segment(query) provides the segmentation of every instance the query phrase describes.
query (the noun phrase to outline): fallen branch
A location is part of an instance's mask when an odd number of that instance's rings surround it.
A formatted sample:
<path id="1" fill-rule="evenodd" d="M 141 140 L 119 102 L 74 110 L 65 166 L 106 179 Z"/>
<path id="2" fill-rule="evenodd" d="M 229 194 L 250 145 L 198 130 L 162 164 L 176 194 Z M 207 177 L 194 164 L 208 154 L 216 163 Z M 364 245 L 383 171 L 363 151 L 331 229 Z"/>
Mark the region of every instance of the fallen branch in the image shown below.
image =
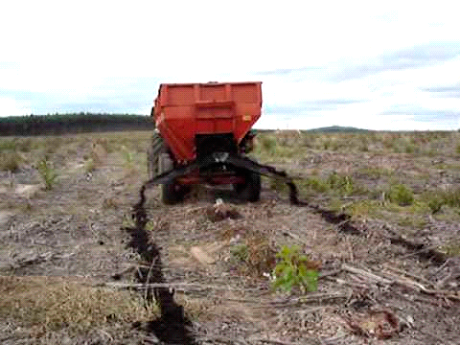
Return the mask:
<path id="1" fill-rule="evenodd" d="M 301 243 L 304 244 L 308 245 L 309 243 L 307 241 L 303 240 L 297 235 L 287 230 L 285 230 L 281 233 L 285 236 L 288 236 Z"/>
<path id="2" fill-rule="evenodd" d="M 340 293 L 335 293 L 311 294 L 294 298 L 290 298 L 286 300 L 282 301 L 275 301 L 268 303 L 272 306 L 290 306 L 294 305 L 311 303 L 316 302 L 320 303 L 328 300 L 343 299 L 347 299 L 350 297 L 349 294 L 342 293 L 338 292 Z"/>
<path id="3" fill-rule="evenodd" d="M 392 278 L 394 283 L 398 284 L 405 287 L 428 295 L 440 297 L 460 302 L 460 291 L 446 290 L 430 289 L 420 283 L 406 277 L 399 276 L 394 273 L 386 271 L 381 272 Z"/>
<path id="4" fill-rule="evenodd" d="M 341 272 L 342 272 L 342 269 L 334 269 L 336 270 L 324 271 L 320 272 L 319 275 L 318 279 L 322 279 L 337 275 Z"/>
<path id="5" fill-rule="evenodd" d="M 167 288 L 179 290 L 194 289 L 200 289 L 205 290 L 209 289 L 214 290 L 237 291 L 241 291 L 241 288 L 233 288 L 226 286 L 207 285 L 195 283 L 150 283 L 146 284 L 138 283 L 131 283 L 109 282 L 95 284 L 94 286 L 99 287 L 108 287 L 122 289 L 142 289 L 163 288 Z"/>
<path id="6" fill-rule="evenodd" d="M 434 285 L 433 283 L 422 277 L 418 276 L 414 274 L 398 268 L 392 266 L 388 264 L 383 264 L 383 265 L 385 268 L 395 272 L 398 273 L 402 274 L 408 277 L 419 280 L 419 281 L 429 285 L 433 287 Z"/>
<path id="7" fill-rule="evenodd" d="M 342 269 L 345 271 L 356 274 L 373 281 L 384 284 L 390 284 L 393 282 L 390 280 L 386 279 L 368 271 L 345 264 L 342 264 Z"/>
<path id="8" fill-rule="evenodd" d="M 460 291 L 441 290 L 431 289 L 428 288 L 424 285 L 407 277 L 404 277 L 392 272 L 387 271 L 383 271 L 380 273 L 386 277 L 382 277 L 375 274 L 366 270 L 350 266 L 346 264 L 342 264 L 342 269 L 351 273 L 357 274 L 361 276 L 380 283 L 388 285 L 395 284 L 429 295 L 441 297 L 457 301 L 460 301 Z"/>

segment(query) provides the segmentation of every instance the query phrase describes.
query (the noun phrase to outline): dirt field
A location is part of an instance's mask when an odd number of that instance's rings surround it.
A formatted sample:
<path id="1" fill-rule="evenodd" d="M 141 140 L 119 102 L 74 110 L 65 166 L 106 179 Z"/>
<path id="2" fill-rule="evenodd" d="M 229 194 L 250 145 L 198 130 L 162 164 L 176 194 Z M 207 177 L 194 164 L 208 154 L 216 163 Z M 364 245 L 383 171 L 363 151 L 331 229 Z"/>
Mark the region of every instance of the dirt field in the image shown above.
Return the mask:
<path id="1" fill-rule="evenodd" d="M 314 134 L 282 132 L 260 134 L 254 154 L 260 162 L 273 165 L 298 178 L 299 195 L 309 206 L 291 206 L 285 185 L 264 179 L 260 202 L 243 204 L 230 191 L 196 188 L 182 205 L 162 206 L 158 187 L 148 190 L 146 203 L 148 240 L 160 248 L 165 288 L 173 287 L 175 301 L 184 308 L 193 343 L 200 344 L 460 344 L 460 132 L 424 133 Z M 150 135 L 147 131 L 43 138 L 0 138 L 0 344 L 153 344 L 161 342 L 153 330 L 162 309 L 147 300 L 148 291 L 139 282 L 139 272 L 151 272 L 154 264 L 133 247 L 128 229 L 136 227 L 130 213 L 139 196 L 139 189 L 146 178 L 146 151 Z M 298 246 L 318 272 L 317 291 L 306 292 L 295 286 L 286 293 L 272 288 L 273 270 L 279 260 L 275 257 L 282 245 Z"/>

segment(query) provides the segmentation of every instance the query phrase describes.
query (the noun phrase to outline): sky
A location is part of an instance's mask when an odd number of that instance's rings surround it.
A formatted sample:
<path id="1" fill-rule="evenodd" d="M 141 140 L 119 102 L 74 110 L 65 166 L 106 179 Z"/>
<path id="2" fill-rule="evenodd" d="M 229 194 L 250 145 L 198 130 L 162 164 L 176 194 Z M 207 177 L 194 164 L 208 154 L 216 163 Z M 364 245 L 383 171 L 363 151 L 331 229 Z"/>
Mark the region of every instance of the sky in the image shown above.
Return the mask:
<path id="1" fill-rule="evenodd" d="M 262 81 L 263 109 L 257 128 L 304 129 L 336 125 L 381 130 L 450 130 L 460 128 L 460 22 L 455 1 L 314 1 L 172 1 L 85 1 L 26 1 L 17 0 L 0 2 L 0 116 L 56 113 L 89 112 L 149 114 L 160 83 L 178 82 L 239 81 Z"/>

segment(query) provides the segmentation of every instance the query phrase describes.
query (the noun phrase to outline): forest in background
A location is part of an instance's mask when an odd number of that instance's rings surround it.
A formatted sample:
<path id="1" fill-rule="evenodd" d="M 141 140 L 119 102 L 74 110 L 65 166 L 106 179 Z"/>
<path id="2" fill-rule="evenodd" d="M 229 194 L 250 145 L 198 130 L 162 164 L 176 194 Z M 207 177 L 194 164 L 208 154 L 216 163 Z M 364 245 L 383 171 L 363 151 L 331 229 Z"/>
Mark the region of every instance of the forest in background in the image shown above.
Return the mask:
<path id="1" fill-rule="evenodd" d="M 73 133 L 100 132 L 139 130 L 151 130 L 155 127 L 150 116 L 129 114 L 102 114 L 82 113 L 70 113 L 66 114 L 13 116 L 0 118 L 0 136 L 18 136 L 41 135 L 51 135 Z"/>

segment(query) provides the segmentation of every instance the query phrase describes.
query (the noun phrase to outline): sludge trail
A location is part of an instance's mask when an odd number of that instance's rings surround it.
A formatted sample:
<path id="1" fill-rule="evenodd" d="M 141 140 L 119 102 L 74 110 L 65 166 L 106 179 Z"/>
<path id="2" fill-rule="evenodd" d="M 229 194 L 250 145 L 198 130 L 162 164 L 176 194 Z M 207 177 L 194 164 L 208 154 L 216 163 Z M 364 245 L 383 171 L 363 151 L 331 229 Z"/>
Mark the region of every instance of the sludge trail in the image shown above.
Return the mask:
<path id="1" fill-rule="evenodd" d="M 166 287 L 153 287 L 146 290 L 146 298 L 150 301 L 155 300 L 159 306 L 161 313 L 160 318 L 150 321 L 147 328 L 149 332 L 153 332 L 159 340 L 167 344 L 197 345 L 191 333 L 191 322 L 185 316 L 183 307 L 175 303 L 173 291 Z M 144 207 L 145 201 L 145 189 L 150 186 L 148 182 L 141 187 L 139 194 L 140 198 L 138 203 L 133 206 L 133 212 L 132 216 L 136 226 L 124 228 L 131 236 L 128 246 L 138 253 L 145 265 L 139 268 L 136 277 L 139 282 L 144 284 L 159 283 L 165 283 L 162 268 L 160 250 L 156 243 L 151 241 L 145 227 L 148 221 L 147 215 Z M 288 179 L 286 183 L 289 189 L 289 198 L 292 205 L 308 208 L 314 212 L 321 215 L 323 219 L 330 223 L 337 225 L 340 231 L 355 235 L 364 235 L 363 231 L 354 226 L 351 221 L 351 217 L 343 213 L 336 213 L 316 205 L 312 205 L 307 202 L 299 200 L 297 188 L 293 181 Z M 422 257 L 439 265 L 445 261 L 445 257 L 435 251 L 427 251 L 424 245 L 400 240 L 399 236 L 392 235 L 392 243 L 403 245 L 410 250 L 414 251 Z M 283 177 L 287 177 L 285 172 L 277 173 Z"/>
<path id="2" fill-rule="evenodd" d="M 146 297 L 148 301 L 152 301 L 153 297 L 160 308 L 161 314 L 160 318 L 150 321 L 147 326 L 147 330 L 154 333 L 159 340 L 168 344 L 172 344 L 195 345 L 196 344 L 190 332 L 191 326 L 191 322 L 185 316 L 183 307 L 175 303 L 174 296 L 174 292 L 166 287 L 154 287 L 147 290 Z M 128 246 L 140 255 L 141 259 L 146 265 L 138 269 L 136 277 L 139 282 L 144 284 L 155 283 L 165 283 L 162 268 L 160 250 L 156 243 L 151 241 L 145 227 L 148 220 L 144 207 L 145 199 L 145 186 L 142 186 L 140 193 L 140 200 L 133 208 L 133 218 L 135 222 L 135 227 L 127 227 L 122 229 L 128 232 L 131 236 Z"/>

